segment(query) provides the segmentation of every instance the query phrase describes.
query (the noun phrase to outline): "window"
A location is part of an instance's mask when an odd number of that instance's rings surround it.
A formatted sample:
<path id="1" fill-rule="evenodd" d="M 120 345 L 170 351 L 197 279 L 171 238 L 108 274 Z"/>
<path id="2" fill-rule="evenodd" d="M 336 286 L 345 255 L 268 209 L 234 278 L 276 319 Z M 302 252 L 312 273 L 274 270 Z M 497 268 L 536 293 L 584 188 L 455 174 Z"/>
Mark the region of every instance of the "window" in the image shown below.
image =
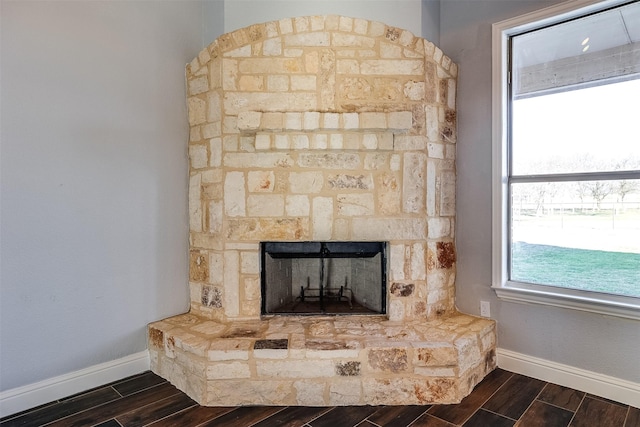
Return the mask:
<path id="1" fill-rule="evenodd" d="M 493 224 L 493 287 L 500 298 L 515 301 L 540 303 L 633 318 L 640 317 L 640 2 L 577 0 L 499 23 L 493 26 L 494 205 Z"/>

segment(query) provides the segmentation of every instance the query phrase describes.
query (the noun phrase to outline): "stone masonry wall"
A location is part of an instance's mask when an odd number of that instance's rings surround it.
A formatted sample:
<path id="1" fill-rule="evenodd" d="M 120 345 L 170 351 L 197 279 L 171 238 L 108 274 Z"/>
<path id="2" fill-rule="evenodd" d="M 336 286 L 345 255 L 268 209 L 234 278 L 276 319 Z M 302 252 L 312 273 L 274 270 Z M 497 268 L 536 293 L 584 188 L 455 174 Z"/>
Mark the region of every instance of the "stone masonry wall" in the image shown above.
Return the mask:
<path id="1" fill-rule="evenodd" d="M 266 240 L 366 240 L 389 241 L 388 315 L 391 321 L 435 318 L 454 311 L 455 251 L 454 241 L 456 112 L 455 103 L 457 67 L 435 45 L 408 32 L 378 22 L 335 16 L 311 16 L 257 24 L 222 36 L 206 48 L 187 66 L 190 176 L 189 195 L 191 313 L 219 321 L 260 319 L 259 242 Z"/>

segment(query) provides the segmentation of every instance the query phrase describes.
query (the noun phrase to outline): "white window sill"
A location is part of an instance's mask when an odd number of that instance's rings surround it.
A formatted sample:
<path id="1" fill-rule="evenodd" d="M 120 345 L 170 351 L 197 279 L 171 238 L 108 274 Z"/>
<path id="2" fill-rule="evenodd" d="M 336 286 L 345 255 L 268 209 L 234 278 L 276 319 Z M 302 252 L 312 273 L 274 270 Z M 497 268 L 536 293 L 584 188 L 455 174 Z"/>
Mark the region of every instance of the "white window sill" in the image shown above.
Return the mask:
<path id="1" fill-rule="evenodd" d="M 492 286 L 499 299 L 511 302 L 538 304 L 572 309 L 611 316 L 640 320 L 640 298 L 603 294 L 595 292 L 587 292 L 579 290 L 527 284 L 515 282 L 507 282 L 507 286 Z"/>

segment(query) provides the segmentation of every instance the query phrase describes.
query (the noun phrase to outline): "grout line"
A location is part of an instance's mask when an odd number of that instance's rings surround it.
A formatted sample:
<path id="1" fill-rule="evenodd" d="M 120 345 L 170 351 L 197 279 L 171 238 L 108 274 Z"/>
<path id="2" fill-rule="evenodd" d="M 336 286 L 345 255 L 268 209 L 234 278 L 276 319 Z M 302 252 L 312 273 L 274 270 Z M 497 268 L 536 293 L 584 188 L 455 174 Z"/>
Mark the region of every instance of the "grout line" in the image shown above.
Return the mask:
<path id="1" fill-rule="evenodd" d="M 585 393 L 582 398 L 580 403 L 577 407 L 570 420 L 568 424 L 570 426 L 575 418 L 579 410 L 587 396 L 587 393 Z"/>
<path id="2" fill-rule="evenodd" d="M 463 420 L 463 422 L 459 425 L 462 425 L 468 421 L 478 410 L 482 409 L 483 405 L 487 403 L 487 401 L 491 399 L 504 385 L 514 377 L 514 373 L 513 373 L 509 371 L 505 371 L 511 373 L 511 375 L 506 379 L 504 381 L 489 397 L 483 401 L 480 405 L 470 416 Z"/>
<path id="3" fill-rule="evenodd" d="M 628 427 L 626 425 L 630 415 L 631 411 L 631 406 L 629 405 L 628 409 L 627 407 L 627 411 L 623 425 L 624 427 Z"/>
<path id="4" fill-rule="evenodd" d="M 278 411 L 271 413 L 273 414 L 268 415 L 261 419 L 251 424 L 250 425 L 250 426 L 255 425 L 277 414 L 283 411 L 289 407 L 287 406 L 283 407 L 280 407 L 282 408 Z"/>
<path id="5" fill-rule="evenodd" d="M 164 420 L 170 417 L 190 409 L 199 406 L 195 401 L 194 404 L 188 407 L 182 409 L 176 412 L 169 414 L 162 418 L 155 420 L 153 422 L 143 425 L 146 426 L 150 426 L 157 422 Z M 119 424 L 120 424 L 118 420 L 114 418 Z"/>
<path id="6" fill-rule="evenodd" d="M 516 422 L 518 422 L 522 416 L 522 414 L 519 418 L 515 419 L 499 413 L 489 410 L 485 408 L 479 408 L 479 410 L 482 410 L 507 419 Z"/>

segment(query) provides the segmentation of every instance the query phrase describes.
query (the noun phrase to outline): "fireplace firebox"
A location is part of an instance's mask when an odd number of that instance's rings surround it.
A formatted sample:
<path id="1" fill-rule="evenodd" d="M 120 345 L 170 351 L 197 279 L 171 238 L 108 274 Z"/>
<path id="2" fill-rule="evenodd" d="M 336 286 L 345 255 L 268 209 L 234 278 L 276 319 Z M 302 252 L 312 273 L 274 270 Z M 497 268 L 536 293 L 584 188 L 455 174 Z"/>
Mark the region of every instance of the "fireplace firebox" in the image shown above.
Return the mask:
<path id="1" fill-rule="evenodd" d="M 262 315 L 280 314 L 303 315 L 313 315 L 386 314 L 386 242 L 341 242 L 305 241 L 303 242 L 261 242 L 261 256 Z"/>

